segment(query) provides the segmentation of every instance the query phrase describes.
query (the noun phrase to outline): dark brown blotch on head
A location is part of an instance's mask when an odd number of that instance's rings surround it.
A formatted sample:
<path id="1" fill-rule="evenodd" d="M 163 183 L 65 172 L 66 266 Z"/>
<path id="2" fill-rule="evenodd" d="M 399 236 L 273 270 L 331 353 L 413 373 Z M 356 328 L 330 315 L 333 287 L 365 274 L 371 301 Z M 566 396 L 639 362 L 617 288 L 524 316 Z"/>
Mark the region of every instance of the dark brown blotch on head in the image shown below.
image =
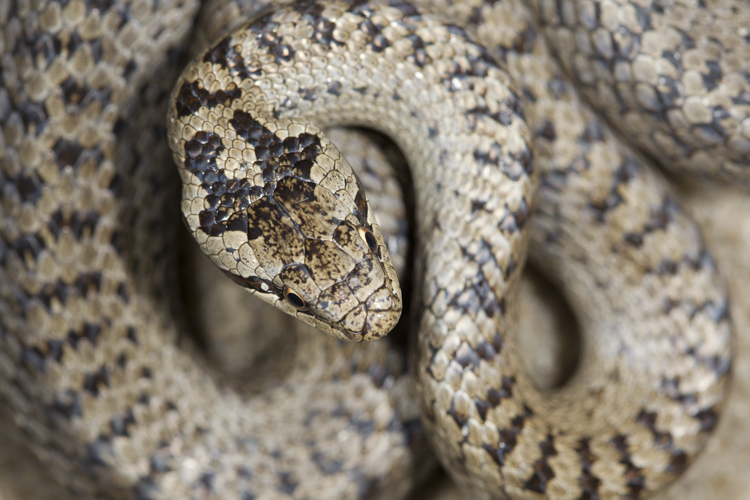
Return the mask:
<path id="1" fill-rule="evenodd" d="M 235 231 L 246 232 L 248 229 L 248 216 L 246 211 L 240 211 L 234 213 L 230 215 L 226 223 L 226 231 Z"/>
<path id="2" fill-rule="evenodd" d="M 327 289 L 335 283 L 340 281 L 344 281 L 348 275 L 355 267 L 355 261 L 348 255 L 340 249 L 332 241 L 325 241 L 309 239 L 305 241 L 305 264 L 311 270 L 313 278 L 322 289 Z"/>
<path id="3" fill-rule="evenodd" d="M 347 216 L 350 212 L 343 203 L 336 198 L 329 190 L 319 185 L 292 177 L 286 177 L 278 182 L 274 193 L 274 197 L 308 238 L 331 240 L 335 230 Z"/>
<path id="4" fill-rule="evenodd" d="M 256 257 L 269 276 L 275 276 L 279 274 L 284 266 L 294 263 L 304 263 L 304 237 L 294 226 L 282 208 L 265 196 L 248 207 L 247 212 L 248 223 L 247 232 L 249 243 Z"/>
<path id="5" fill-rule="evenodd" d="M 217 134 L 200 131 L 194 135 L 194 137 L 185 143 L 185 156 L 184 165 L 185 169 L 197 177 L 200 181 L 203 187 L 212 194 L 215 194 L 212 185 L 224 177 L 217 167 L 216 159 L 225 149 L 220 138 Z"/>
<path id="6" fill-rule="evenodd" d="M 255 149 L 256 159 L 263 160 L 267 158 L 268 146 L 273 143 L 279 143 L 283 146 L 281 139 L 246 112 L 241 110 L 235 110 L 233 114 L 233 118 L 229 120 L 230 123 L 240 137 L 249 143 Z"/>

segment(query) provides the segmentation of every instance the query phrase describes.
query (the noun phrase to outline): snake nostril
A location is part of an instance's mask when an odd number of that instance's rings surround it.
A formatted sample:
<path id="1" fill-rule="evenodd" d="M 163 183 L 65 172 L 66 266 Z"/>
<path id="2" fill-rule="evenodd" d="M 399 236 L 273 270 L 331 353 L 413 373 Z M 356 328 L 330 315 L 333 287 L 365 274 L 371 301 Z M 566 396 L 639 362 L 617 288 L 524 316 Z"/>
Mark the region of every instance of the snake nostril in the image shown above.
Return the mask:
<path id="1" fill-rule="evenodd" d="M 360 226 L 359 229 L 359 233 L 360 235 L 367 245 L 371 252 L 375 253 L 378 247 L 376 238 L 370 230 L 364 227 Z"/>
<path id="2" fill-rule="evenodd" d="M 306 302 L 298 295 L 294 292 L 288 287 L 286 287 L 285 292 L 285 298 L 290 305 L 299 310 L 304 310 L 307 306 Z"/>

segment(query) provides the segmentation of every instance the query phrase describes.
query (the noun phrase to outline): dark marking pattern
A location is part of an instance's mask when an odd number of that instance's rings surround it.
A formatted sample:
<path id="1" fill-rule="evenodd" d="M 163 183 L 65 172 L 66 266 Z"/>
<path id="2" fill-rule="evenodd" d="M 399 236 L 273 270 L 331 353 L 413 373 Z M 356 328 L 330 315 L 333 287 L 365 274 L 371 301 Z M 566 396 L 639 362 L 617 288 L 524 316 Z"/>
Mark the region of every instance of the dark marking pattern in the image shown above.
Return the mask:
<path id="1" fill-rule="evenodd" d="M 548 459 L 557 455 L 557 451 L 554 446 L 554 440 L 552 436 L 548 436 L 547 440 L 539 443 L 539 447 L 542 453 L 542 458 L 534 462 L 533 474 L 524 484 L 524 489 L 540 493 L 545 493 L 547 484 L 551 480 L 556 476 L 548 461 Z"/>
<path id="2" fill-rule="evenodd" d="M 598 490 L 602 482 L 600 478 L 595 475 L 592 470 L 593 464 L 598 460 L 597 456 L 593 454 L 589 446 L 590 440 L 587 438 L 581 440 L 575 449 L 578 454 L 581 465 L 581 475 L 579 479 L 579 485 L 582 491 L 581 500 L 599 500 L 600 496 Z"/>

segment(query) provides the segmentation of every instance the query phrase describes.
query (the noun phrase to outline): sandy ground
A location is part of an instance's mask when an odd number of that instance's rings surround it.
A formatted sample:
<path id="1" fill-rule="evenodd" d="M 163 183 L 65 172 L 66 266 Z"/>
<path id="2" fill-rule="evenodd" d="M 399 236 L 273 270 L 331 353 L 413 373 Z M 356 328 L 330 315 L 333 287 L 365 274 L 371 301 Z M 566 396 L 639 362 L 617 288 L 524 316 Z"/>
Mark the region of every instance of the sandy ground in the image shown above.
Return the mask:
<path id="1" fill-rule="evenodd" d="M 711 439 L 706 450 L 679 481 L 659 498 L 671 500 L 701 500 L 719 498 L 726 500 L 750 499 L 750 425 L 747 420 L 750 415 L 750 297 L 746 283 L 750 281 L 750 198 L 747 194 L 724 187 L 699 187 L 695 184 L 681 186 L 680 194 L 685 205 L 702 227 L 709 245 L 730 288 L 732 297 L 732 312 L 736 335 L 736 355 L 729 401 L 717 431 Z M 562 344 L 556 332 L 570 320 L 556 297 L 540 294 L 538 281 L 530 280 L 525 283 L 522 315 L 525 319 L 521 328 L 537 333 L 535 342 L 525 346 L 526 362 L 530 372 L 541 385 L 560 377 L 565 368 L 560 366 L 561 353 L 555 349 Z M 63 500 L 70 498 L 55 485 L 35 458 L 26 449 L 11 423 L 10 416 L 0 408 L 0 500 Z M 443 472 L 439 471 L 426 485 L 414 494 L 412 500 L 459 500 L 461 495 Z"/>

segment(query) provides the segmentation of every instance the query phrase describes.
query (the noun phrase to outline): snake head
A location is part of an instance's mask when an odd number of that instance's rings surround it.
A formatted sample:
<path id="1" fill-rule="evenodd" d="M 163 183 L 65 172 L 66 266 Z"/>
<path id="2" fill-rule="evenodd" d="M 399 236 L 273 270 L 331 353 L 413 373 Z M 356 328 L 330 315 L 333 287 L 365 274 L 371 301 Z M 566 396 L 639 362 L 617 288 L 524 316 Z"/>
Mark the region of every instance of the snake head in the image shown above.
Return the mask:
<path id="1" fill-rule="evenodd" d="M 401 314 L 402 302 L 400 287 L 379 227 L 371 214 L 369 204 L 359 186 L 354 199 L 357 208 L 353 211 L 322 182 L 318 183 L 292 175 L 278 181 L 271 195 L 259 199 L 246 210 L 248 221 L 247 241 L 260 266 L 272 279 L 275 295 L 270 301 L 280 309 L 327 333 L 348 341 L 371 341 L 385 336 L 396 324 Z"/>
<path id="2" fill-rule="evenodd" d="M 379 227 L 357 176 L 333 144 L 316 127 L 286 119 L 263 123 L 236 108 L 227 124 L 240 140 L 230 141 L 212 132 L 195 131 L 177 107 L 172 109 L 169 122 L 172 129 L 171 144 L 183 181 L 182 211 L 188 227 L 204 252 L 228 275 L 253 294 L 320 330 L 343 340 L 365 342 L 383 337 L 396 325 L 402 311 L 402 297 L 397 277 Z M 238 144 L 245 150 L 233 150 Z"/>

